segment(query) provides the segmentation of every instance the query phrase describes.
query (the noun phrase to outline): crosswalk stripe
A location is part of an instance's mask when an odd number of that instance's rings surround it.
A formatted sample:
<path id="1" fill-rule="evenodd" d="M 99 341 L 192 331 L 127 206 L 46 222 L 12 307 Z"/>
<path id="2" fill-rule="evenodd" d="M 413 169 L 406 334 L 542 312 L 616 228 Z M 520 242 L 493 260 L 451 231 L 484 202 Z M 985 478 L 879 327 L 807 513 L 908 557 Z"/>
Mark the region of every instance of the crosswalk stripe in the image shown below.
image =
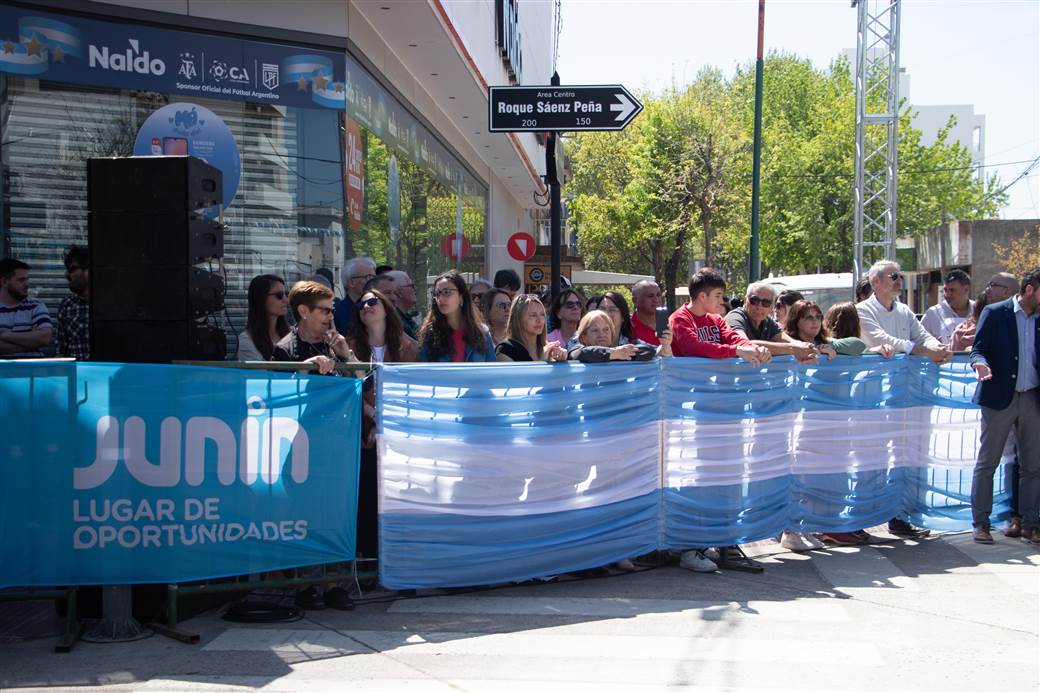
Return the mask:
<path id="1" fill-rule="evenodd" d="M 692 660 L 711 662 L 786 663 L 816 663 L 820 661 L 838 661 L 852 652 L 856 653 L 857 666 L 882 666 L 884 660 L 874 643 L 838 639 L 820 640 L 799 640 L 794 647 L 790 639 L 758 639 L 723 637 L 686 637 L 571 634 L 561 635 L 548 629 L 516 633 L 425 632 L 421 634 L 398 631 L 343 631 L 263 629 L 259 630 L 229 629 L 202 648 L 208 651 L 267 651 L 279 654 L 301 654 L 322 655 L 370 652 L 369 647 L 396 657 L 442 656 L 514 657 L 520 654 L 526 659 L 601 659 L 686 662 Z"/>
<path id="2" fill-rule="evenodd" d="M 833 587 L 846 593 L 852 594 L 866 590 L 889 589 L 895 588 L 907 592 L 916 592 L 920 590 L 918 583 L 908 576 L 882 552 L 872 547 L 833 547 L 824 552 L 812 552 L 812 564 Z"/>
<path id="3" fill-rule="evenodd" d="M 991 545 L 985 545 L 974 542 L 970 534 L 952 534 L 943 537 L 944 541 L 978 564 L 973 570 L 981 568 L 993 574 L 1006 585 L 1022 593 L 1037 596 L 1040 592 L 1040 556 L 1034 548 L 1019 540 L 994 536 L 996 542 Z M 951 572 L 957 572 L 956 568 Z"/>
<path id="4" fill-rule="evenodd" d="M 577 598 L 502 596 L 479 597 L 471 596 L 447 596 L 396 601 L 387 610 L 391 613 L 462 614 L 481 614 L 543 616 L 575 616 L 605 618 L 626 618 L 647 614 L 667 614 L 689 616 L 701 619 L 765 619 L 795 622 L 824 623 L 842 623 L 850 621 L 850 617 L 843 604 L 835 600 L 808 600 L 731 602 L 719 601 L 615 598 Z"/>

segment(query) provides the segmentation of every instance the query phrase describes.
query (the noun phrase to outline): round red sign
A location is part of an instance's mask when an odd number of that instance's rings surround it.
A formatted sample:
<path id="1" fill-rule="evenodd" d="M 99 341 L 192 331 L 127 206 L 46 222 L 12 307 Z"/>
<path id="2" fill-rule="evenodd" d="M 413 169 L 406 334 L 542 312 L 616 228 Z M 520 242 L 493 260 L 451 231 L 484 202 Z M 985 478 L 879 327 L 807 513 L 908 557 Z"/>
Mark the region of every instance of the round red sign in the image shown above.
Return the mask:
<path id="1" fill-rule="evenodd" d="M 519 230 L 510 237 L 507 242 L 507 250 L 510 256 L 515 260 L 521 262 L 525 262 L 534 256 L 537 248 L 537 244 L 535 238 L 530 234 Z"/>

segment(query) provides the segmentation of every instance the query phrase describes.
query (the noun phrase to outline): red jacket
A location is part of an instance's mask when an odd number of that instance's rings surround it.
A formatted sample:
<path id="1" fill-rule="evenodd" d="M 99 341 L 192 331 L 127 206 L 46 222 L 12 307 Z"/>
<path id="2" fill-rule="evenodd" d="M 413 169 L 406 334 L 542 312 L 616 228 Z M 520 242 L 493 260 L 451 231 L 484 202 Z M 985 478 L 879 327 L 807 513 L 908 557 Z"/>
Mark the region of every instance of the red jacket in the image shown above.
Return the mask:
<path id="1" fill-rule="evenodd" d="M 750 341 L 740 336 L 729 327 L 721 316 L 710 313 L 700 316 L 694 315 L 687 304 L 682 306 L 670 316 L 669 322 L 673 337 L 672 350 L 674 356 L 718 358 L 731 358 L 736 356 L 736 347 L 746 345 L 752 345 Z"/>

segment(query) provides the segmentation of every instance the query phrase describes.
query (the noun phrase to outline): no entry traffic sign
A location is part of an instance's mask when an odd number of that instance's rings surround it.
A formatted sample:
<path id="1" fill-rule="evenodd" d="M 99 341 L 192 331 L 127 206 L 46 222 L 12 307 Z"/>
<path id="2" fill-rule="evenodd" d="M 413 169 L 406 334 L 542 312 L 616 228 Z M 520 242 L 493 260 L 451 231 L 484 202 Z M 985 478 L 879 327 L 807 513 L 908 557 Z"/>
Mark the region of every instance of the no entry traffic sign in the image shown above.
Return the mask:
<path id="1" fill-rule="evenodd" d="M 461 236 L 461 240 L 454 234 L 449 234 L 442 237 L 441 242 L 441 249 L 442 255 L 452 260 L 464 259 L 471 249 L 471 243 L 465 236 Z"/>
<path id="2" fill-rule="evenodd" d="M 507 251 L 511 258 L 520 262 L 524 262 L 534 256 L 537 245 L 535 239 L 531 234 L 521 231 L 511 235 L 507 242 Z"/>
<path id="3" fill-rule="evenodd" d="M 514 86 L 489 87 L 489 132 L 560 131 L 590 131 L 621 130 L 643 109 L 642 104 L 622 85 L 595 85 L 591 86 Z"/>

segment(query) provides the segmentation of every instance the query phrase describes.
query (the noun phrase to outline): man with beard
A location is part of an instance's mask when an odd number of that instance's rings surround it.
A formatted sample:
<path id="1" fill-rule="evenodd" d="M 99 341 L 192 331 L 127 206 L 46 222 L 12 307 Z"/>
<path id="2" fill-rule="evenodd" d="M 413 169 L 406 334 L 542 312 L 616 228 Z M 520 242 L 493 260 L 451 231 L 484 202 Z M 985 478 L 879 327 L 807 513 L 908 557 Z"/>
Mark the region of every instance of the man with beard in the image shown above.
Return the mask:
<path id="1" fill-rule="evenodd" d="M 41 348 L 50 343 L 52 335 L 52 323 L 46 307 L 39 300 L 28 298 L 30 265 L 12 258 L 0 259 L 0 358 L 8 359 L 39 358 L 43 356 Z"/>
<path id="2" fill-rule="evenodd" d="M 64 262 L 70 293 L 60 303 L 57 313 L 57 327 L 56 338 L 58 355 L 89 361 L 89 254 L 86 248 L 79 246 L 71 246 L 65 253 Z"/>

